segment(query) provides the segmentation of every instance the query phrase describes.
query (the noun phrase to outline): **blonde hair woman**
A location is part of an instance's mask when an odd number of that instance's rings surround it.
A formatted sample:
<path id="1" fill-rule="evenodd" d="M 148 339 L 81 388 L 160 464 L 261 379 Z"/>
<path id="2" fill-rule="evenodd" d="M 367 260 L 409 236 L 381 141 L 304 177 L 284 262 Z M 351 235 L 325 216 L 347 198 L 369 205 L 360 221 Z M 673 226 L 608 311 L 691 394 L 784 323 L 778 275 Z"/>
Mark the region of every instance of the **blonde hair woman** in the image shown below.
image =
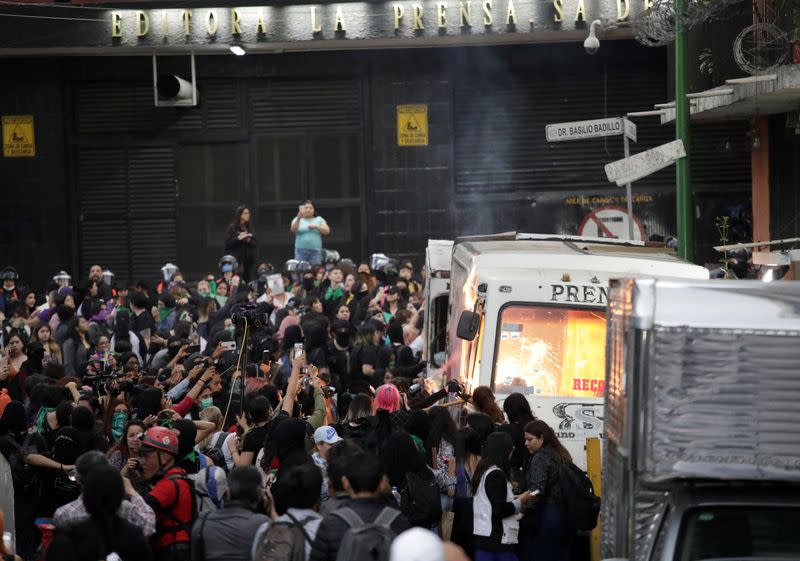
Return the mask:
<path id="1" fill-rule="evenodd" d="M 227 470 L 231 470 L 239 459 L 238 438 L 236 434 L 223 431 L 224 417 L 220 409 L 214 405 L 201 410 L 200 415 L 201 420 L 207 421 L 213 423 L 215 427 L 214 431 L 201 441 L 198 447 L 218 465 Z M 225 463 L 224 466 L 219 463 L 220 458 L 216 451 L 219 450 Z"/>

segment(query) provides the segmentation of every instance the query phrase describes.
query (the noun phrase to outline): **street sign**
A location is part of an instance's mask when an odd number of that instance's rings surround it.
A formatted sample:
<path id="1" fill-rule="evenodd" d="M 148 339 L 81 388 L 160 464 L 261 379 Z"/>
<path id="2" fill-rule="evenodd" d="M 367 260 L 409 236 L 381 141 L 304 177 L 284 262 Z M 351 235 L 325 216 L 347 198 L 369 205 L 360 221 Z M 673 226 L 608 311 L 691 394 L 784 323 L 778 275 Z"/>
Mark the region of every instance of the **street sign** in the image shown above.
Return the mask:
<path id="1" fill-rule="evenodd" d="M 674 141 L 621 160 L 606 164 L 605 169 L 608 180 L 620 186 L 639 180 L 669 166 L 679 159 L 685 157 L 686 153 L 682 140 Z"/>
<path id="2" fill-rule="evenodd" d="M 551 124 L 546 126 L 546 138 L 548 142 L 555 142 L 577 140 L 613 136 L 618 136 L 623 134 L 623 119 L 618 118 L 601 119 Z"/>
<path id="3" fill-rule="evenodd" d="M 639 241 L 644 241 L 644 229 L 638 219 L 634 216 L 631 222 L 630 216 L 624 208 L 613 206 L 602 206 L 593 209 L 584 217 L 578 228 L 578 235 L 585 237 L 624 239 Z"/>
<path id="4" fill-rule="evenodd" d="M 624 133 L 627 138 L 633 142 L 637 142 L 637 129 L 636 124 L 627 119 L 624 119 Z"/>

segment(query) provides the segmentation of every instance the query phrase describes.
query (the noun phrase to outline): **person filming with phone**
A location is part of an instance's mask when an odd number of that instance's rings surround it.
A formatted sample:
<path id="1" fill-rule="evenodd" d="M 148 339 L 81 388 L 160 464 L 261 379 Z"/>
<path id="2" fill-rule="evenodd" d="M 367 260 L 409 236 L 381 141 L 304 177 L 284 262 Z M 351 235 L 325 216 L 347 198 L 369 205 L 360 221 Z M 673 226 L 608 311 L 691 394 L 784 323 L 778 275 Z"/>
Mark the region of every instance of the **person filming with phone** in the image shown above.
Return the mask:
<path id="1" fill-rule="evenodd" d="M 305 261 L 313 265 L 320 265 L 322 261 L 322 235 L 330 235 L 330 228 L 325 220 L 320 216 L 315 216 L 315 206 L 312 200 L 308 200 L 299 206 L 298 214 L 292 221 L 290 230 L 295 236 L 295 259 L 299 261 Z"/>

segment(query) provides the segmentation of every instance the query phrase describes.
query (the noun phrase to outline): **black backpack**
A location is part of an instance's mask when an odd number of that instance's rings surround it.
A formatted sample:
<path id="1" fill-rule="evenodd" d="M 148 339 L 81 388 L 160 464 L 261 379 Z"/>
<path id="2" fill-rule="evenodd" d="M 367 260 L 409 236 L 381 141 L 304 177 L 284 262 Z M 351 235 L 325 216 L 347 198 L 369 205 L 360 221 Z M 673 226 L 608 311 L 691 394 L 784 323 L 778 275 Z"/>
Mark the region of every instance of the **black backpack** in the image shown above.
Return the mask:
<path id="1" fill-rule="evenodd" d="M 432 474 L 426 478 L 410 471 L 406 476 L 406 486 L 401 490 L 400 510 L 405 514 L 412 526 L 417 526 L 430 529 L 440 522 L 442 516 L 441 503 L 439 488 Z"/>
<path id="2" fill-rule="evenodd" d="M 300 521 L 287 513 L 291 521 L 277 521 L 271 522 L 256 552 L 255 561 L 306 561 L 306 543 L 311 544 L 310 538 L 304 526 L 314 518 L 308 517 Z"/>
<path id="3" fill-rule="evenodd" d="M 562 504 L 564 508 L 568 527 L 574 532 L 585 532 L 593 530 L 597 525 L 601 502 L 600 498 L 596 496 L 591 481 L 583 471 L 571 462 L 566 464 L 561 464 L 559 471 L 559 482 Z"/>
<path id="4" fill-rule="evenodd" d="M 399 515 L 399 511 L 389 507 L 384 507 L 373 522 L 364 522 L 358 514 L 350 508 L 346 507 L 331 513 L 347 522 L 348 528 L 344 534 L 335 561 L 388 561 L 390 557 L 390 549 L 392 541 L 396 536 L 391 526 Z"/>
<path id="5" fill-rule="evenodd" d="M 177 524 L 167 529 L 163 527 L 157 527 L 157 536 L 170 533 L 176 533 L 182 530 L 188 533 L 191 539 L 192 531 L 191 533 L 193 523 L 198 519 L 199 507 L 199 500 L 197 491 L 195 488 L 194 481 L 184 473 L 177 473 L 167 476 L 165 479 L 172 482 L 176 490 L 176 501 L 179 500 L 180 492 L 179 480 L 186 481 L 190 491 L 191 501 L 191 516 L 189 522 L 184 522 L 180 520 L 173 514 L 172 509 L 173 505 L 159 509 L 165 516 Z"/>
<path id="6" fill-rule="evenodd" d="M 227 463 L 223 451 L 223 447 L 227 439 L 228 433 L 221 431 L 216 434 L 216 440 L 214 444 L 204 450 L 205 455 L 213 461 L 215 466 L 219 467 L 227 473 L 228 471 Z"/>

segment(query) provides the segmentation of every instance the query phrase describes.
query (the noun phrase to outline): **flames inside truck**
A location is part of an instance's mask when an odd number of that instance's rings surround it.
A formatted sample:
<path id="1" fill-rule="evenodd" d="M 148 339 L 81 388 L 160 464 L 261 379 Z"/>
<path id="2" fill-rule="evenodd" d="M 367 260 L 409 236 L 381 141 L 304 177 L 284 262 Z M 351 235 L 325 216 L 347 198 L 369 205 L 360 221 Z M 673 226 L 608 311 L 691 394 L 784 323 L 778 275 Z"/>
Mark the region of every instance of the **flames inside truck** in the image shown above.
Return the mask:
<path id="1" fill-rule="evenodd" d="M 503 394 L 518 392 L 528 395 L 582 397 L 602 397 L 604 392 L 606 329 L 606 319 L 604 313 L 591 310 L 529 305 L 511 305 L 502 310 L 498 332 L 498 344 L 493 376 L 494 391 Z"/>

